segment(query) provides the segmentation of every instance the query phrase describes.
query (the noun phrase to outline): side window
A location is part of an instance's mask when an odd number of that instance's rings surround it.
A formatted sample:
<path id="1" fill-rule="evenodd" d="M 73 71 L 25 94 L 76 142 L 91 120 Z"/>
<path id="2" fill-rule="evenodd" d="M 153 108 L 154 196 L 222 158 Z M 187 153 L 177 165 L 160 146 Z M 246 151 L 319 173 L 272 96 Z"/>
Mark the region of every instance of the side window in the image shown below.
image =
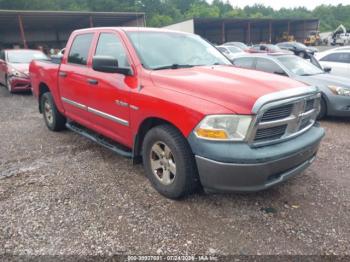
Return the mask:
<path id="1" fill-rule="evenodd" d="M 0 51 L 0 60 L 4 60 L 5 62 L 5 52 L 4 51 Z"/>
<path id="2" fill-rule="evenodd" d="M 332 53 L 322 58 L 320 61 L 336 62 L 341 63 L 350 63 L 350 53 Z"/>
<path id="3" fill-rule="evenodd" d="M 258 57 L 256 65 L 256 69 L 259 70 L 266 72 L 273 73 L 278 73 L 282 72 L 282 69 L 274 62 L 267 59 L 259 58 Z"/>
<path id="4" fill-rule="evenodd" d="M 70 52 L 68 56 L 68 63 L 78 64 L 81 65 L 86 65 L 87 63 L 89 51 L 92 42 L 93 36 L 93 34 L 83 34 L 76 36 L 71 47 Z"/>
<path id="5" fill-rule="evenodd" d="M 130 67 L 127 54 L 125 50 L 121 41 L 118 36 L 112 33 L 101 33 L 98 42 L 96 49 L 95 55 L 102 56 L 109 56 L 117 59 L 119 67 L 123 68 L 127 68 Z"/>
<path id="6" fill-rule="evenodd" d="M 244 68 L 253 69 L 253 66 L 254 58 L 246 57 L 242 57 L 244 58 L 240 58 L 234 59 L 233 63 L 235 66 Z"/>

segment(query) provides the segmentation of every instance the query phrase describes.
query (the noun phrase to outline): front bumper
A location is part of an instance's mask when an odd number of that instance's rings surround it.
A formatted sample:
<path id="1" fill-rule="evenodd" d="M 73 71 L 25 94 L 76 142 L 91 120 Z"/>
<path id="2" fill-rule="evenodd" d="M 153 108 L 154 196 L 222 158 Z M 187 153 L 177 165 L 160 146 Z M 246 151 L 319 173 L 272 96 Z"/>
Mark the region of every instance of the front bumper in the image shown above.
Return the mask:
<path id="1" fill-rule="evenodd" d="M 8 80 L 10 80 L 11 88 L 13 92 L 27 91 L 31 90 L 31 82 L 29 78 L 19 77 L 13 76 Z"/>
<path id="2" fill-rule="evenodd" d="M 321 140 L 324 135 L 324 130 L 319 127 L 313 127 L 303 134 L 290 140 L 278 144 L 257 148 L 252 148 L 244 143 L 226 143 L 200 140 L 193 135 L 189 136 L 189 141 L 195 156 L 201 183 L 204 188 L 209 191 L 229 192 L 240 191 L 246 192 L 263 190 L 280 183 L 300 173 L 308 167 L 314 160 Z"/>
<path id="3" fill-rule="evenodd" d="M 350 117 L 350 97 L 348 96 L 343 96 L 331 94 L 327 96 L 327 115 L 334 116 Z"/>

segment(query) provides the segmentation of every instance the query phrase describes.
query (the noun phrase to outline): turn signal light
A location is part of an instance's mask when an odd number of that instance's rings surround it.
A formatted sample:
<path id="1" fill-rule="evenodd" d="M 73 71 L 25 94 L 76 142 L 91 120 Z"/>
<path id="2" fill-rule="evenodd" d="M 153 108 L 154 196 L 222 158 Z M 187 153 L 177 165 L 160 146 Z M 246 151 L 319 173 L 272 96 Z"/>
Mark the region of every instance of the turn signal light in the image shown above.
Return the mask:
<path id="1" fill-rule="evenodd" d="M 196 131 L 196 132 L 199 137 L 215 139 L 228 139 L 228 137 L 227 133 L 223 130 L 212 130 L 208 129 L 198 128 Z"/>

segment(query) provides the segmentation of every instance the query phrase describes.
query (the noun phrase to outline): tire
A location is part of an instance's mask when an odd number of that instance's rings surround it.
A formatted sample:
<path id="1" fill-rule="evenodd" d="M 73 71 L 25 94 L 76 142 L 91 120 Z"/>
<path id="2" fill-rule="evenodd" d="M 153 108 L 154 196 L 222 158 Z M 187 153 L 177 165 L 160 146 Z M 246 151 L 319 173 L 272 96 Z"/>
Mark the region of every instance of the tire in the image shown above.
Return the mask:
<path id="1" fill-rule="evenodd" d="M 197 168 L 193 154 L 187 141 L 179 131 L 174 127 L 166 124 L 164 125 L 157 126 L 148 131 L 144 139 L 142 147 L 143 164 L 148 178 L 155 189 L 164 196 L 171 199 L 178 199 L 194 193 L 200 186 L 199 178 Z"/>
<path id="2" fill-rule="evenodd" d="M 7 76 L 5 76 L 5 86 L 11 94 L 12 93 L 13 93 L 12 89 L 11 84 Z"/>
<path id="3" fill-rule="evenodd" d="M 321 98 L 320 107 L 320 111 L 317 117 L 318 120 L 320 120 L 324 118 L 326 116 L 327 112 L 327 106 L 326 102 L 324 98 Z"/>
<path id="4" fill-rule="evenodd" d="M 45 92 L 41 97 L 40 101 L 44 119 L 47 127 L 52 131 L 60 131 L 64 129 L 65 129 L 66 118 L 58 111 L 53 99 L 53 98 L 50 92 Z"/>

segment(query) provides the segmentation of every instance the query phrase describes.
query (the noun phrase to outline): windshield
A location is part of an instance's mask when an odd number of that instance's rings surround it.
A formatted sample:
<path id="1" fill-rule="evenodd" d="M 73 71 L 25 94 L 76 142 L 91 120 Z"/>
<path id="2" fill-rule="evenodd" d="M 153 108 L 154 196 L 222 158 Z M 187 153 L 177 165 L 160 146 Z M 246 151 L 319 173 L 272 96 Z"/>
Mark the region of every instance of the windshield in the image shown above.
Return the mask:
<path id="1" fill-rule="evenodd" d="M 8 51 L 7 54 L 7 58 L 8 62 L 13 63 L 23 63 L 28 64 L 33 60 L 48 60 L 48 58 L 45 54 L 40 51 L 32 50 L 23 50 L 19 51 Z"/>
<path id="2" fill-rule="evenodd" d="M 160 32 L 127 32 L 128 35 L 141 60 L 144 67 L 150 69 L 165 69 L 170 68 L 175 69 L 185 67 L 211 65 L 220 65 L 218 64 L 228 65 L 232 64 L 217 49 L 198 36 L 189 34 L 166 32 L 168 33 Z"/>
<path id="3" fill-rule="evenodd" d="M 320 74 L 324 73 L 322 70 L 309 62 L 303 59 L 296 56 L 285 56 L 283 57 L 277 57 L 277 58 L 287 69 L 295 74 L 300 76 L 304 76 Z"/>

